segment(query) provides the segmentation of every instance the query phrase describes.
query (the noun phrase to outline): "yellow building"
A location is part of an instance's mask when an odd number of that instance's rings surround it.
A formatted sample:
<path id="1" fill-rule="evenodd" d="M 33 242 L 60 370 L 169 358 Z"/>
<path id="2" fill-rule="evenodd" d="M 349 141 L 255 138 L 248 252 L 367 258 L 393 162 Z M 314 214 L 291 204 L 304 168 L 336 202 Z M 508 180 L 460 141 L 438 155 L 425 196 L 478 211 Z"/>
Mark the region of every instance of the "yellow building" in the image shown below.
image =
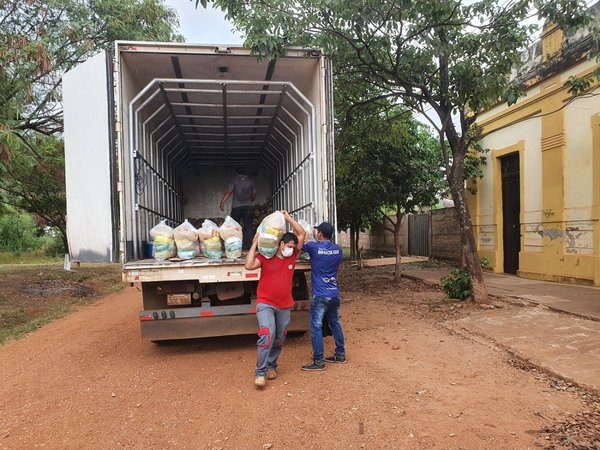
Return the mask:
<path id="1" fill-rule="evenodd" d="M 528 50 L 523 66 L 513 75 L 527 87 L 526 96 L 510 107 L 500 104 L 480 115 L 477 123 L 485 129 L 481 145 L 490 150 L 483 178 L 477 182 L 477 195 L 468 195 L 480 256 L 489 258 L 495 272 L 515 273 L 522 277 L 593 285 L 600 286 L 600 87 L 596 80 L 587 94 L 574 98 L 568 93 L 564 83 L 572 76 L 588 78 L 599 63 L 586 57 L 590 46 L 590 38 L 586 34 L 566 35 L 558 27 L 550 26 L 543 31 L 540 42 Z M 596 18 L 600 8 L 596 4 Z"/>

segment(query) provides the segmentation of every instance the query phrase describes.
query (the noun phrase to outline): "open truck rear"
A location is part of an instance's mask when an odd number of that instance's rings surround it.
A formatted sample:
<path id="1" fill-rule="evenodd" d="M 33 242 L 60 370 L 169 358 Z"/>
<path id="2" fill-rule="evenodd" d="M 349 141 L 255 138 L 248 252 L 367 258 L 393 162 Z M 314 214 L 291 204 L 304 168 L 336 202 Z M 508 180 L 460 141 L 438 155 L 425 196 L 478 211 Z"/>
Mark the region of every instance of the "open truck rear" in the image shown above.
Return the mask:
<path id="1" fill-rule="evenodd" d="M 63 76 L 67 210 L 67 230 L 72 260 L 122 262 L 123 281 L 137 284 L 141 291 L 143 307 L 139 314 L 142 336 L 152 341 L 256 333 L 256 289 L 261 271 L 246 271 L 242 258 L 213 260 L 202 257 L 184 261 L 156 261 L 149 256 L 150 229 L 164 218 L 172 228 L 189 219 L 225 217 L 218 207 L 221 196 L 232 178 L 236 167 L 244 167 L 256 182 L 257 204 L 268 204 L 273 210 L 286 209 L 296 218 L 312 224 L 326 220 L 336 224 L 334 181 L 333 118 L 330 62 L 318 50 L 289 49 L 284 56 L 272 61 L 251 56 L 250 51 L 241 47 L 133 42 L 116 42 L 113 51 L 100 53 Z M 293 285 L 294 307 L 289 331 L 307 331 L 309 299 L 305 272 L 311 269 L 309 262 L 298 260 Z"/>

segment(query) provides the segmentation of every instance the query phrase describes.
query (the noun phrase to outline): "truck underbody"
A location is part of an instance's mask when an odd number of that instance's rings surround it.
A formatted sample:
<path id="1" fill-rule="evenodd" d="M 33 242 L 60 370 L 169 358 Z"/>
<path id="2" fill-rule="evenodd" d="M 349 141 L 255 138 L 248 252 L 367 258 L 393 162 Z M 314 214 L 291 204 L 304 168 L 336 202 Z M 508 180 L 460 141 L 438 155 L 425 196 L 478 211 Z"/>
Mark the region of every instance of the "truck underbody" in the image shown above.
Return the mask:
<path id="1" fill-rule="evenodd" d="M 180 261 L 159 261 L 148 259 L 131 262 L 124 265 L 123 272 L 123 281 L 137 285 L 142 292 L 143 310 L 139 312 L 142 338 L 153 341 L 196 338 L 229 335 L 254 334 L 257 330 L 256 309 L 256 292 L 260 271 L 244 269 L 244 259 L 229 259 L 213 260 L 206 258 L 195 258 L 190 260 Z M 305 272 L 311 269 L 309 262 L 298 260 L 292 284 L 292 295 L 295 301 L 292 311 L 292 318 L 288 331 L 305 331 L 309 329 L 309 312 L 310 302 Z"/>

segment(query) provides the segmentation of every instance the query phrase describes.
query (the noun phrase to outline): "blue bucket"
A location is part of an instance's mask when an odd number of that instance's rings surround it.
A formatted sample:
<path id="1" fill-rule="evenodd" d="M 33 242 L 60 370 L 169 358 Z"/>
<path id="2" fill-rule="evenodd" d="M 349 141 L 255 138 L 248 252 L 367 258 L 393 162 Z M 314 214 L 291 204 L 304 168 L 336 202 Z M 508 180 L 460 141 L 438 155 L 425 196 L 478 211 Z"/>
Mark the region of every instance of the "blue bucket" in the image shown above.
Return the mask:
<path id="1" fill-rule="evenodd" d="M 151 258 L 154 256 L 153 247 L 153 242 L 151 241 L 149 242 L 144 242 L 144 256 L 147 258 Z"/>

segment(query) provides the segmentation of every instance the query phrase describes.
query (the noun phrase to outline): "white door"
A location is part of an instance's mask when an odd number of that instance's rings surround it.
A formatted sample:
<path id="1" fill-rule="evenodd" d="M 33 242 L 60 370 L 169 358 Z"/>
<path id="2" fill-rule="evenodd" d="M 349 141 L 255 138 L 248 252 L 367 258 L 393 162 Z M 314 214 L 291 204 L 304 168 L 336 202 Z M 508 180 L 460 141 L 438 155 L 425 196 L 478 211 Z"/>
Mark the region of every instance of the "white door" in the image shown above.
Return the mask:
<path id="1" fill-rule="evenodd" d="M 63 93 L 66 191 L 67 207 L 67 233 L 71 257 L 83 261 L 115 261 L 117 257 L 117 225 L 114 165 L 114 158 L 111 128 L 114 110 L 109 105 L 109 72 L 106 52 L 101 52 L 63 75 Z"/>

